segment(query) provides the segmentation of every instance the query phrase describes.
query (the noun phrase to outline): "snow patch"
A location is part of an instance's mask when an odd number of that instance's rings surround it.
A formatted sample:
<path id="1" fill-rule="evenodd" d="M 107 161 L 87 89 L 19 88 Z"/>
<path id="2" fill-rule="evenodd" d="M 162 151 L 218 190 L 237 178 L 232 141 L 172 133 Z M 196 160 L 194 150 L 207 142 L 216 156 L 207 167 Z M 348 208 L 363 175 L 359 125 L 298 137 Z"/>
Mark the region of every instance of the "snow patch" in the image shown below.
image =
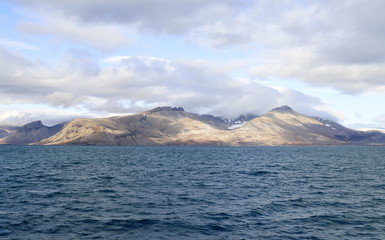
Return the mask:
<path id="1" fill-rule="evenodd" d="M 367 132 L 368 131 L 375 131 L 383 133 L 385 133 L 385 129 L 380 127 L 378 128 L 375 127 L 371 128 L 359 128 L 355 130 Z"/>
<path id="2" fill-rule="evenodd" d="M 228 127 L 228 130 L 231 130 L 239 128 L 245 125 L 246 122 L 242 122 L 236 121 L 236 123 Z"/>

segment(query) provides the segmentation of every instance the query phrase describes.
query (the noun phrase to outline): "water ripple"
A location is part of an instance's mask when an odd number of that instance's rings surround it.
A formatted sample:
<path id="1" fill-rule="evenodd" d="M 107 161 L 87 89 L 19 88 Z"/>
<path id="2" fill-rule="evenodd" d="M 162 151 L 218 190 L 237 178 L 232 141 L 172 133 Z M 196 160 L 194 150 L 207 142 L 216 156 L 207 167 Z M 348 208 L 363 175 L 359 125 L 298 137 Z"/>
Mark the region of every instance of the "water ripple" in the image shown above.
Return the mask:
<path id="1" fill-rule="evenodd" d="M 0 146 L 0 239 L 7 239 L 196 239 L 379 239 L 384 239 L 385 230 L 382 224 L 385 220 L 385 148 L 377 147 L 185 147 L 126 147 L 34 146 Z"/>

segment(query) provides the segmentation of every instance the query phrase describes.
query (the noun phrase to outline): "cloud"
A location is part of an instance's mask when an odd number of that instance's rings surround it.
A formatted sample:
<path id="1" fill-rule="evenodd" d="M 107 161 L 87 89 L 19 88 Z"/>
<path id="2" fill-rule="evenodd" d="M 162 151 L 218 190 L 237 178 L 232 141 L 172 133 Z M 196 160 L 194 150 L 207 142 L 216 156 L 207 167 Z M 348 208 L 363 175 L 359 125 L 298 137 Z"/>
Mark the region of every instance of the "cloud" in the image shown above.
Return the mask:
<path id="1" fill-rule="evenodd" d="M 383 62 L 385 51 L 382 46 L 385 39 L 385 29 L 382 23 L 385 21 L 385 17 L 382 13 L 385 9 L 385 2 L 380 0 L 374 0 L 369 3 L 365 1 L 356 1 L 342 2 L 336 5 L 329 15 L 339 25 L 330 25 L 335 27 L 328 31 L 333 34 L 330 40 L 331 44 L 326 44 L 320 49 L 325 51 L 323 53 L 331 58 L 327 60 L 335 59 L 340 62 L 347 63 L 367 64 L 379 62 Z"/>
<path id="2" fill-rule="evenodd" d="M 381 62 L 374 64 L 353 64 L 335 63 L 323 61 L 317 53 L 307 48 L 294 48 L 284 51 L 277 51 L 275 55 L 266 58 L 264 64 L 257 66 L 251 68 L 251 74 L 256 77 L 263 78 L 279 77 L 289 79 L 298 79 L 313 85 L 327 87 L 332 87 L 342 92 L 350 94 L 357 94 L 366 91 L 375 91 L 380 92 L 385 90 L 385 82 L 383 81 L 385 74 L 385 62 Z"/>
<path id="3" fill-rule="evenodd" d="M 64 44 L 68 42 L 88 47 L 92 47 L 103 51 L 110 52 L 117 49 L 132 43 L 133 41 L 132 35 L 129 28 L 113 24 L 96 23 L 88 24 L 80 22 L 75 18 L 71 18 L 64 16 L 59 13 L 46 13 L 41 15 L 41 17 L 33 21 L 29 20 L 22 20 L 17 23 L 17 28 L 23 32 L 29 34 L 44 36 L 48 36 L 49 39 L 53 39 L 54 44 Z"/>
<path id="4" fill-rule="evenodd" d="M 199 23 L 203 23 L 208 19 L 202 19 L 201 13 L 214 6 L 216 10 L 218 7 L 227 8 L 233 7 L 243 1 L 235 0 L 186 0 L 182 1 L 176 0 L 165 0 L 160 2 L 155 0 L 138 0 L 124 1 L 120 0 L 98 1 L 87 0 L 79 1 L 70 0 L 66 1 L 62 0 L 55 1 L 43 0 L 31 1 L 17 0 L 11 2 L 16 2 L 22 5 L 34 8 L 44 12 L 55 11 L 67 16 L 76 18 L 85 23 L 108 24 L 139 25 L 141 29 L 158 32 L 169 33 L 181 33 L 194 27 Z"/>
<path id="5" fill-rule="evenodd" d="M 362 1 L 325 1 L 311 4 L 307 7 L 300 6 L 287 10 L 275 24 L 286 41 L 280 41 L 279 45 L 274 46 L 265 52 L 260 65 L 252 67 L 251 72 L 254 76 L 265 78 L 276 77 L 299 80 L 314 85 L 326 87 L 332 87 L 344 93 L 357 94 L 369 91 L 385 92 L 384 71 L 385 63 L 383 43 L 385 39 L 385 30 L 382 23 L 385 18 L 380 12 L 385 11 L 385 3 L 381 1 L 373 1 L 369 3 Z"/>
<path id="6" fill-rule="evenodd" d="M 27 77 L 30 71 L 35 71 L 38 67 L 37 62 L 26 57 L 18 53 L 4 48 L 0 44 L 0 99 L 2 103 L 23 102 L 28 102 L 30 97 L 35 98 L 38 92 L 39 84 L 34 84 L 32 79 Z M 33 87 L 25 88 L 25 86 L 30 86 L 32 82 Z"/>
<path id="7" fill-rule="evenodd" d="M 307 94 L 291 89 L 266 86 L 253 81 L 266 82 L 273 79 L 301 81 L 311 85 L 332 88 L 347 94 L 359 94 L 368 91 L 385 92 L 385 51 L 383 47 L 385 41 L 384 16 L 385 4 L 382 0 L 325 1 L 263 0 L 256 1 L 238 0 L 167 0 L 163 1 L 147 0 L 112 0 L 108 1 L 40 0 L 33 1 L 13 0 L 10 6 L 17 4 L 23 8 L 7 21 L 17 21 L 18 30 L 25 33 L 23 40 L 5 39 L 0 40 L 0 99 L 2 103 L 46 103 L 60 108 L 82 107 L 90 111 L 114 113 L 136 112 L 160 105 L 182 106 L 191 111 L 232 117 L 241 113 L 262 113 L 276 106 L 288 104 L 298 111 L 313 115 L 321 114 L 333 118 L 326 112 L 322 112 L 322 101 Z M 157 45 L 170 35 L 179 43 L 178 50 L 186 54 L 185 59 L 169 59 L 152 56 L 151 50 L 146 56 L 125 56 L 123 55 L 147 52 L 141 44 L 150 45 L 159 39 Z M 206 53 L 200 56 L 216 60 L 225 55 L 227 60 L 219 62 L 191 59 L 191 46 L 197 46 Z M 26 51 L 30 52 L 55 55 L 58 60 L 42 60 L 38 57 L 30 58 L 17 51 Z M 243 57 L 242 63 L 231 60 L 229 56 Z M 165 44 L 163 53 L 177 50 Z M 236 76 L 250 66 L 249 75 L 242 73 L 242 78 Z"/>
<path id="8" fill-rule="evenodd" d="M 233 118 L 241 114 L 261 114 L 279 105 L 290 104 L 296 109 L 317 111 L 313 106 L 322 105 L 321 100 L 290 89 L 277 89 L 259 84 L 249 79 L 236 78 L 232 76 L 233 64 L 229 62 L 218 63 L 200 60 L 171 60 L 157 57 L 131 56 L 112 57 L 107 59 L 101 59 L 83 50 L 72 50 L 56 64 L 46 65 L 35 65 L 26 58 L 4 50 L 1 59 L 0 66 L 9 59 L 13 59 L 14 69 L 17 74 L 12 71 L 4 71 L 3 76 L 9 81 L 2 83 L 2 103 L 11 102 L 18 98 L 19 103 L 27 102 L 31 104 L 45 104 L 66 109 L 77 107 L 100 115 L 112 113 L 129 113 L 147 110 L 152 107 L 169 105 L 174 106 L 181 106 L 192 112 L 204 113 Z"/>
<path id="9" fill-rule="evenodd" d="M 88 113 L 80 113 L 76 111 L 64 110 L 56 110 L 45 108 L 46 109 L 30 110 L 17 110 L 1 109 L 0 117 L 0 121 L 1 125 L 6 126 L 6 125 L 13 126 L 21 126 L 28 123 L 35 121 L 42 120 L 43 124 L 48 126 L 52 126 L 57 124 L 66 122 L 78 117 L 91 118 L 99 117 L 99 115 Z"/>
<path id="10" fill-rule="evenodd" d="M 90 46 L 107 51 L 115 50 L 127 45 L 133 39 L 142 37 L 148 33 L 155 35 L 166 34 L 183 37 L 191 42 L 218 48 L 226 48 L 236 46 L 247 46 L 248 52 L 251 48 L 257 55 L 249 55 L 251 62 L 255 62 L 251 72 L 254 76 L 266 78 L 277 77 L 295 79 L 314 85 L 332 87 L 345 93 L 353 94 L 369 91 L 384 91 L 385 87 L 384 79 L 385 49 L 383 45 L 385 38 L 384 20 L 385 3 L 381 0 L 373 0 L 369 3 L 363 0 L 345 1 L 290 1 L 285 0 L 273 1 L 264 0 L 258 1 L 249 1 L 189 0 L 185 1 L 173 0 L 157 1 L 153 0 L 111 1 L 85 1 L 61 0 L 57 1 L 41 0 L 34 1 L 14 0 L 21 5 L 35 10 L 41 18 L 37 20 L 24 20 L 19 22 L 19 28 L 27 33 L 42 34 L 55 37 L 56 41 L 70 41 Z"/>
<path id="11" fill-rule="evenodd" d="M 381 114 L 376 116 L 375 116 L 373 120 L 374 122 L 380 125 L 385 127 L 385 114 Z"/>
<path id="12" fill-rule="evenodd" d="M 2 74 L 3 72 L 11 74 L 12 73 L 17 72 L 17 69 L 35 66 L 33 62 L 17 52 L 8 50 L 0 45 L 0 60 L 2 64 L 0 65 Z"/>

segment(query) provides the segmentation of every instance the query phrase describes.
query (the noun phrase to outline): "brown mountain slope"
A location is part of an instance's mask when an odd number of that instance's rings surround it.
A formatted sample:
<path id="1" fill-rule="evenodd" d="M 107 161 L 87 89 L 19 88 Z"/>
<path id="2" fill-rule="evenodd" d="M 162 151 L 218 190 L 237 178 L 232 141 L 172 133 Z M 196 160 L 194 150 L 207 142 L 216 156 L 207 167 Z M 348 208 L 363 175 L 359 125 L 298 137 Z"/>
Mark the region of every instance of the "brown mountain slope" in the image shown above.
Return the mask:
<path id="1" fill-rule="evenodd" d="M 302 115 L 294 111 L 286 106 L 274 109 L 260 117 L 255 118 L 247 123 L 241 128 L 235 130 L 235 135 L 241 140 L 240 145 L 327 145 L 344 144 L 342 142 L 324 133 L 325 133 L 329 130 L 327 126 L 315 118 Z"/>
<path id="2" fill-rule="evenodd" d="M 194 131 L 199 131 L 199 135 L 204 132 L 207 136 L 211 130 L 215 136 L 216 131 L 225 130 L 228 126 L 220 119 L 215 117 L 195 114 L 186 112 L 181 108 L 162 107 L 138 114 L 101 119 L 76 119 L 70 122 L 57 134 L 39 143 L 40 144 L 71 144 L 94 145 L 149 145 L 172 144 L 184 144 L 190 142 L 205 143 L 201 137 L 195 140 Z M 174 136 L 182 136 L 189 132 L 188 139 L 180 138 Z"/>
<path id="3" fill-rule="evenodd" d="M 232 146 L 283 145 L 339 145 L 344 144 L 385 145 L 385 134 L 354 131 L 331 121 L 319 118 L 305 116 L 294 111 L 285 105 L 270 111 L 262 116 L 257 117 L 234 129 L 223 120 L 216 117 L 185 112 L 182 108 L 163 107 L 137 114 L 101 119 L 76 119 L 70 122 L 58 133 L 38 143 L 50 145 L 56 144 L 87 145 L 227 145 Z"/>

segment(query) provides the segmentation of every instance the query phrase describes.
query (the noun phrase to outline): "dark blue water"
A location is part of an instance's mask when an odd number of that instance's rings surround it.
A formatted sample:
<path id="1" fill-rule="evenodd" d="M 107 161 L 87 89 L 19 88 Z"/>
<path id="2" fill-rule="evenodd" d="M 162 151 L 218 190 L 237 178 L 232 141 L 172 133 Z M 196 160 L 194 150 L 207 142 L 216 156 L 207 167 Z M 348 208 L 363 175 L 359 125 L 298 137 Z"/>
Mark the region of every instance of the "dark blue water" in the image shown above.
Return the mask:
<path id="1" fill-rule="evenodd" d="M 58 146 L 0 146 L 0 239 L 297 239 L 385 239 L 385 148 L 379 147 L 100 147 Z"/>

